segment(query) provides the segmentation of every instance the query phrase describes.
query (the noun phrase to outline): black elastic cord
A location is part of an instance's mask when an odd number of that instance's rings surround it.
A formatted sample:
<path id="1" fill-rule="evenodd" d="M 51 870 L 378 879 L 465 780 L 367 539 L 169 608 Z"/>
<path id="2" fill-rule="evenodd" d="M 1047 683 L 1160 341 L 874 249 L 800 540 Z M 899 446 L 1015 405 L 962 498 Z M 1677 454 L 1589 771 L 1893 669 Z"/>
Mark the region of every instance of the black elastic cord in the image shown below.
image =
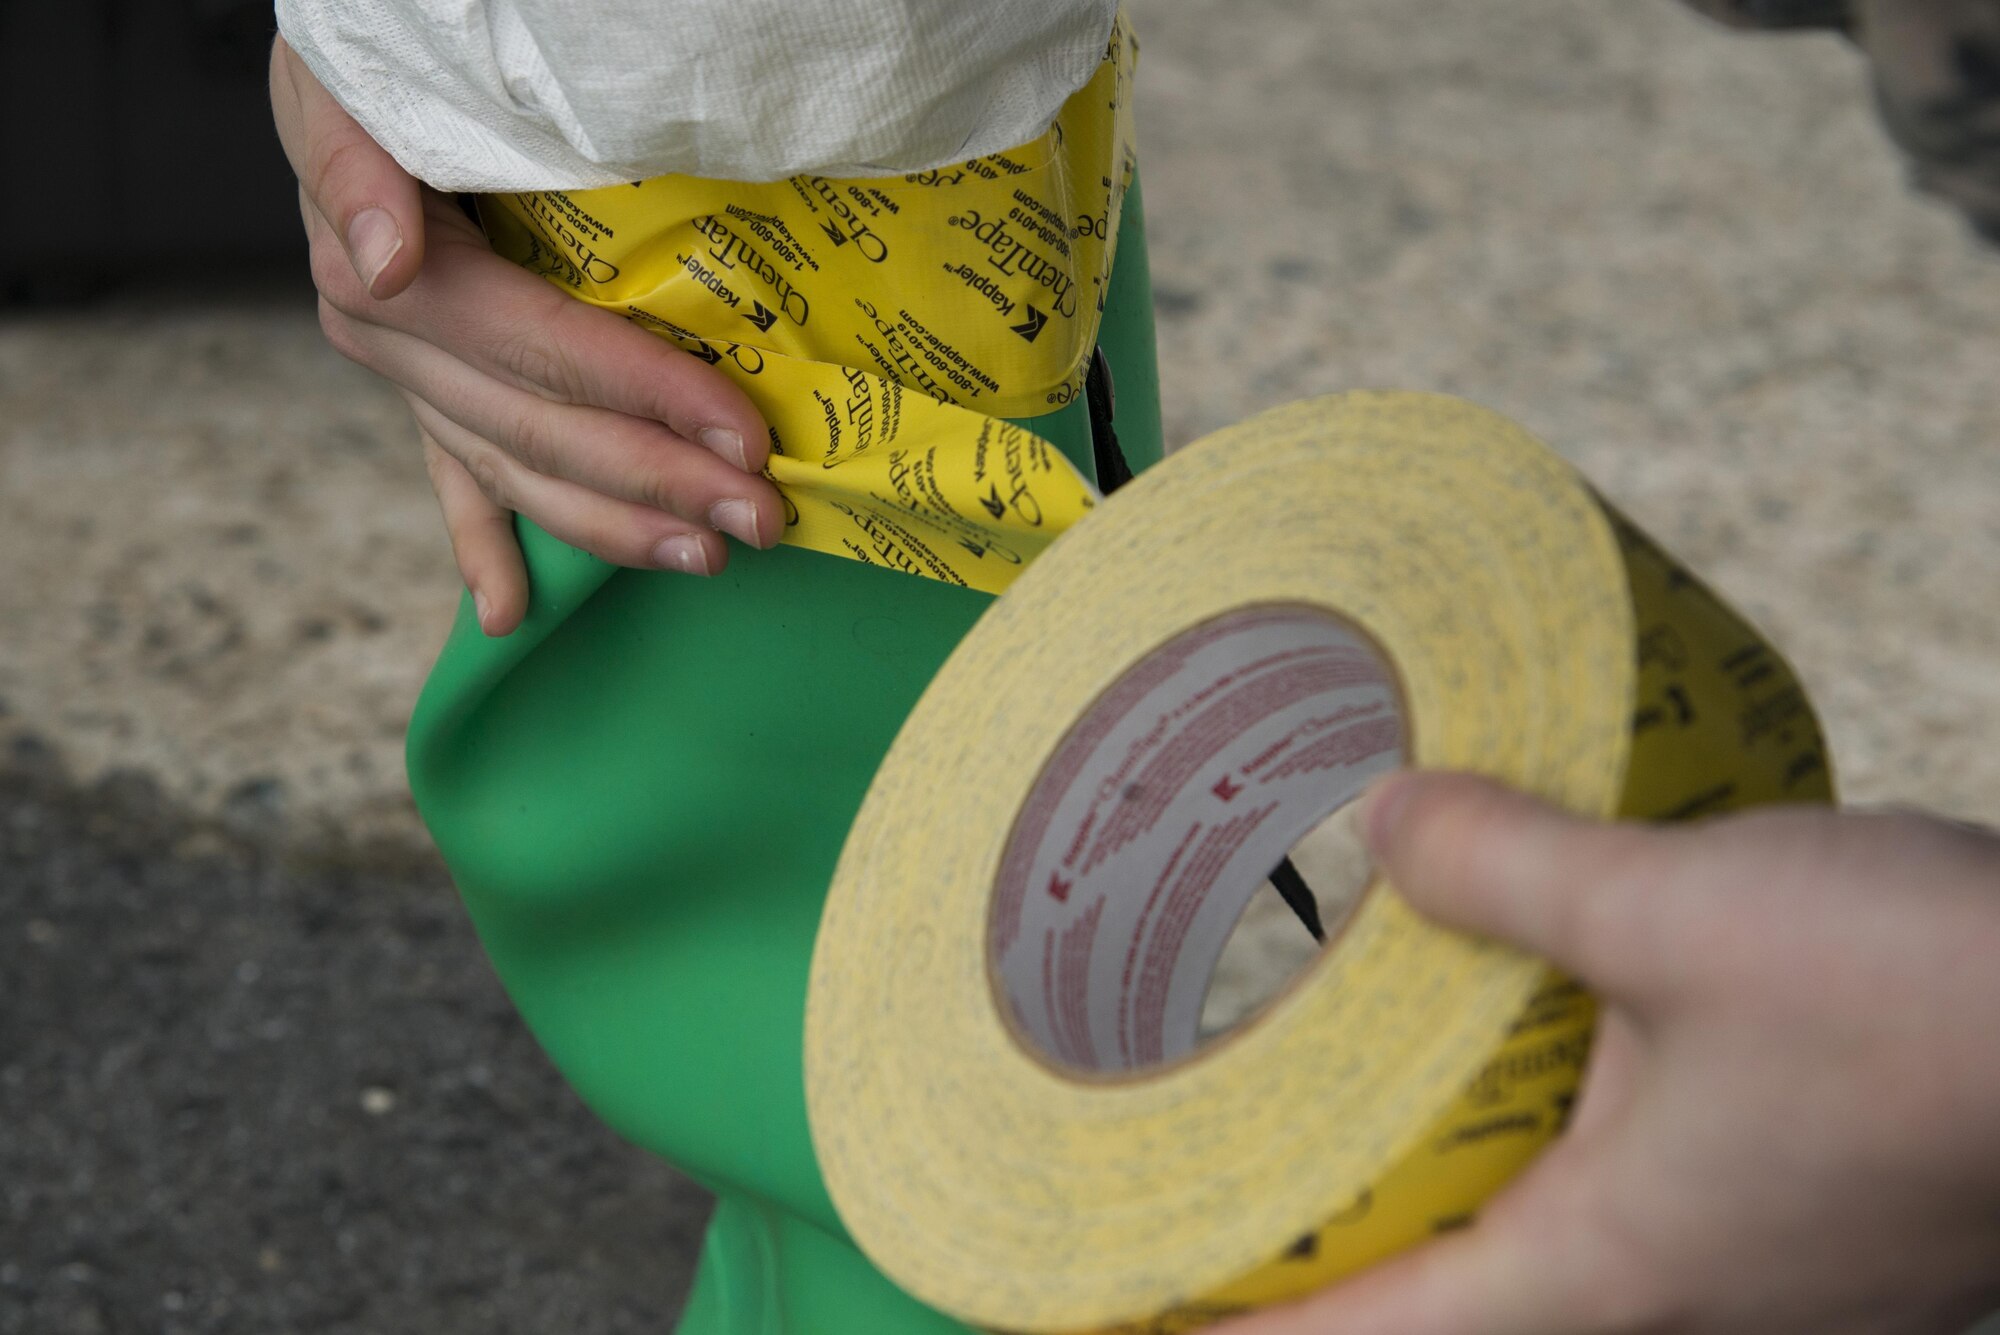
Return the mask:
<path id="1" fill-rule="evenodd" d="M 1107 496 L 1132 479 L 1134 475 L 1117 439 L 1113 422 L 1115 411 L 1115 387 L 1108 362 L 1099 346 L 1093 352 L 1085 385 L 1098 487 Z"/>
<path id="2" fill-rule="evenodd" d="M 1325 935 L 1316 900 L 1290 858 L 1286 856 L 1270 874 L 1269 881 L 1317 942 L 1324 943 Z"/>
<path id="3" fill-rule="evenodd" d="M 1094 348 L 1085 384 L 1097 480 L 1100 490 L 1107 496 L 1134 477 L 1128 462 L 1121 449 L 1114 430 L 1115 389 L 1107 359 L 1100 347 Z M 1270 874 L 1269 881 L 1316 941 L 1324 943 L 1324 931 L 1315 897 L 1289 857 L 1285 857 Z"/>

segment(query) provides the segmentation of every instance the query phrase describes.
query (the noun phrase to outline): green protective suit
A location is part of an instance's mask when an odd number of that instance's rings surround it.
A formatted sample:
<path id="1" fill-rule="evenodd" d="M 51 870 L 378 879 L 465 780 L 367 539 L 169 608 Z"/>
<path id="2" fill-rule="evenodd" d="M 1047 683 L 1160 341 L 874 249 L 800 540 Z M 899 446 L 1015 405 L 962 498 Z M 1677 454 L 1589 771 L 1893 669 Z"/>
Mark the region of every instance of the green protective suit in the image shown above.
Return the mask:
<path id="1" fill-rule="evenodd" d="M 520 524 L 534 596 L 525 625 L 504 640 L 484 638 L 466 602 L 416 708 L 407 748 L 412 789 L 499 975 L 538 1041 L 587 1103 L 624 1137 L 669 1159 L 719 1196 L 680 1335 L 892 1335 L 965 1329 L 902 1294 L 848 1242 L 816 1166 L 805 1113 L 800 1050 L 808 966 L 826 888 L 855 810 L 908 711 L 990 596 L 793 547 L 734 550 L 727 571 L 711 580 L 614 568 Z M 1118 390 L 1117 433 L 1134 470 L 1160 457 L 1157 381 L 1141 196 L 1135 180 L 1125 205 L 1099 340 Z M 1085 395 L 1027 424 L 1095 475 Z"/>

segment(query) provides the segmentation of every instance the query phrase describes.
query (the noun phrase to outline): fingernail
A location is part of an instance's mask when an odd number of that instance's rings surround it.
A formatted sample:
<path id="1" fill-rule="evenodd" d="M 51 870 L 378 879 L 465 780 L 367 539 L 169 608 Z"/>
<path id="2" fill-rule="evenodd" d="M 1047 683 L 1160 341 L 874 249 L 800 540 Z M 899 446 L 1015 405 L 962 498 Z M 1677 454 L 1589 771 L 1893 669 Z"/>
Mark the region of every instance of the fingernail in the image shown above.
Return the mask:
<path id="1" fill-rule="evenodd" d="M 359 272 L 372 295 L 377 280 L 403 247 L 404 239 L 396 222 L 386 210 L 377 207 L 363 210 L 350 221 L 347 236 L 348 249 Z"/>
<path id="2" fill-rule="evenodd" d="M 736 431 L 718 427 L 708 427 L 700 430 L 697 435 L 699 443 L 742 469 L 748 470 L 747 455 L 742 436 Z"/>
<path id="3" fill-rule="evenodd" d="M 652 555 L 654 564 L 659 568 L 677 570 L 688 574 L 705 575 L 710 573 L 706 548 L 698 536 L 688 534 L 665 538 L 654 549 Z"/>
<path id="4" fill-rule="evenodd" d="M 1357 818 L 1363 838 L 1372 853 L 1381 856 L 1389 846 L 1396 827 L 1408 803 L 1412 776 L 1406 772 L 1396 772 L 1376 780 L 1363 793 Z"/>
<path id="5" fill-rule="evenodd" d="M 716 503 L 709 512 L 709 520 L 712 526 L 754 547 L 762 547 L 758 514 L 754 504 L 745 499 L 730 499 Z"/>
<path id="6" fill-rule="evenodd" d="M 476 618 L 483 632 L 491 634 L 490 626 L 491 622 L 491 606 L 485 594 L 474 590 L 473 595 Z"/>

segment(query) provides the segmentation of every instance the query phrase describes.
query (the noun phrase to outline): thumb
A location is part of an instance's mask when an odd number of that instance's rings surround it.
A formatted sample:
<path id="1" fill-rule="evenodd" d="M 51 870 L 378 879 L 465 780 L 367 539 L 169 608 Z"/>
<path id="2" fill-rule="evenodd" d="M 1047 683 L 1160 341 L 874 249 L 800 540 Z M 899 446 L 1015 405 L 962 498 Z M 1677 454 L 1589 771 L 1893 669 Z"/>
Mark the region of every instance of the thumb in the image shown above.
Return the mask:
<path id="1" fill-rule="evenodd" d="M 1400 772 L 1377 782 L 1364 797 L 1358 820 L 1372 855 L 1399 893 L 1421 912 L 1450 927 L 1509 943 L 1545 959 L 1595 987 L 1617 990 L 1646 956 L 1643 915 L 1662 876 L 1661 846 L 1672 835 L 1642 826 L 1593 822 L 1486 779 L 1467 774 Z"/>
<path id="2" fill-rule="evenodd" d="M 421 186 L 343 109 L 281 36 L 274 42 L 270 74 L 272 108 L 279 136 L 306 198 L 340 240 L 363 287 L 379 301 L 405 290 L 422 266 L 423 213 Z"/>

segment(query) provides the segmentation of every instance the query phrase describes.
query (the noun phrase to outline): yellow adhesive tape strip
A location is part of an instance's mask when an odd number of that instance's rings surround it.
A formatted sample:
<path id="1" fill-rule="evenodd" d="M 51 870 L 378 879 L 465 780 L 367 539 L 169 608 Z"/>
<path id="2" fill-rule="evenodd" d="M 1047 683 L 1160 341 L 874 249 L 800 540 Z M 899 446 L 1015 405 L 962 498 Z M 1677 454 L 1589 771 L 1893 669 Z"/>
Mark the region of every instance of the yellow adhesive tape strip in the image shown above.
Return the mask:
<path id="1" fill-rule="evenodd" d="M 1121 12 L 1098 71 L 1065 105 L 1045 136 L 1019 149 L 897 179 L 833 180 L 813 175 L 758 185 L 673 175 L 606 189 L 486 196 L 480 214 L 497 250 L 592 304 L 621 314 L 710 362 L 747 391 L 773 429 L 769 474 L 788 502 L 785 542 L 993 592 L 1006 588 L 1023 565 L 1095 503 L 1096 492 L 1056 449 L 1032 433 L 994 419 L 1045 415 L 1079 393 L 1098 328 L 1124 197 L 1135 163 L 1129 100 L 1136 46 Z"/>
<path id="2" fill-rule="evenodd" d="M 1560 1130 L 1579 1081 L 1593 1019 L 1590 998 L 1535 960 L 1431 926 L 1379 881 L 1363 893 L 1317 961 L 1262 1013 L 1203 1047 L 1198 1014 L 1222 941 L 1277 858 L 1381 771 L 1398 764 L 1479 770 L 1593 816 L 1681 817 L 1774 800 L 1829 800 L 1832 788 L 1818 726 L 1791 670 L 1741 619 L 1608 507 L 1556 455 L 1504 419 L 1454 399 L 1418 394 L 1354 394 L 1290 405 L 1209 437 L 1124 487 L 1021 577 L 955 652 L 916 708 L 875 780 L 844 851 L 825 912 L 810 981 L 805 1058 L 811 1130 L 833 1199 L 860 1246 L 913 1295 L 973 1323 L 1002 1330 L 1170 1332 L 1300 1295 L 1467 1218 Z"/>

